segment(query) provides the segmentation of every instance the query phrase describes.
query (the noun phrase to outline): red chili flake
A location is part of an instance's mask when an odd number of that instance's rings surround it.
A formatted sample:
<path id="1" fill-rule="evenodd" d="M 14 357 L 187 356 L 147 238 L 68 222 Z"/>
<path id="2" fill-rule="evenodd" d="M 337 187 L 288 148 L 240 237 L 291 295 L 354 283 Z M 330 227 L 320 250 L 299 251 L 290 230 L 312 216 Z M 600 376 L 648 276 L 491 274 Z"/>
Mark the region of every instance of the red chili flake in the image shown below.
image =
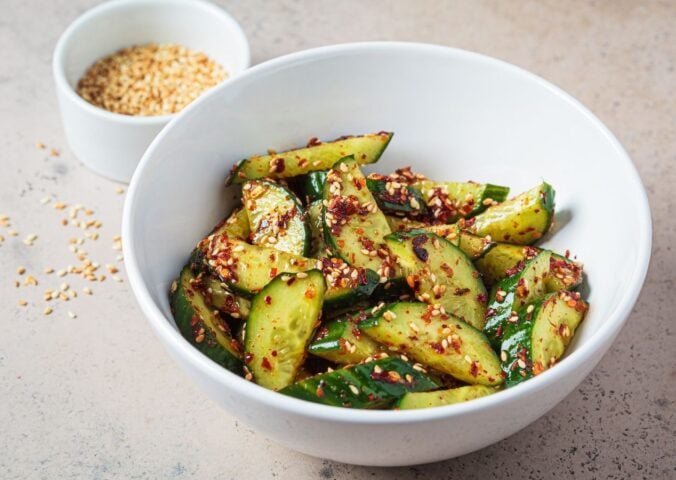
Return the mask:
<path id="1" fill-rule="evenodd" d="M 270 173 L 280 173 L 284 171 L 285 169 L 285 162 L 284 158 L 278 157 L 280 158 L 275 158 L 272 162 L 271 170 Z"/>
<path id="2" fill-rule="evenodd" d="M 470 292 L 470 289 L 468 288 L 456 288 L 454 292 L 454 293 L 456 296 L 460 296 L 464 295 L 469 292 Z"/>
<path id="3" fill-rule="evenodd" d="M 192 327 L 196 326 L 199 322 L 200 321 L 200 317 L 197 315 L 195 314 L 191 316 L 190 324 Z"/>
<path id="4" fill-rule="evenodd" d="M 271 353 L 272 356 L 275 357 L 279 354 L 278 353 L 276 350 L 272 350 Z"/>
<path id="5" fill-rule="evenodd" d="M 309 289 L 305 291 L 304 296 L 309 299 L 310 299 L 314 298 L 315 294 L 315 292 L 313 289 Z"/>
<path id="6" fill-rule="evenodd" d="M 273 370 L 272 369 L 272 366 L 267 357 L 263 357 L 262 361 L 261 362 L 261 366 L 265 369 L 269 371 Z"/>
<path id="7" fill-rule="evenodd" d="M 473 377 L 477 377 L 478 373 L 478 363 L 475 361 L 471 362 L 470 373 Z"/>
<path id="8" fill-rule="evenodd" d="M 319 398 L 323 398 L 325 395 L 323 388 L 323 385 L 320 383 L 317 387 L 315 392 L 317 397 Z"/>
<path id="9" fill-rule="evenodd" d="M 355 326 L 353 326 L 351 330 L 352 333 L 354 337 L 358 339 L 361 338 L 362 333 L 360 329 Z"/>
<path id="10" fill-rule="evenodd" d="M 359 240 L 363 247 L 368 250 L 371 251 L 375 249 L 375 247 L 374 242 L 370 239 L 366 237 L 360 237 Z"/>
<path id="11" fill-rule="evenodd" d="M 358 284 L 361 285 L 366 285 L 368 282 L 368 280 L 365 269 L 361 267 L 357 269 L 358 273 L 358 278 L 357 276 Z"/>
<path id="12" fill-rule="evenodd" d="M 324 338 L 328 335 L 329 331 L 324 325 L 322 328 L 321 326 L 317 332 L 317 334 L 315 340 L 320 340 Z"/>
<path id="13" fill-rule="evenodd" d="M 426 243 L 428 239 L 427 235 L 419 235 L 414 238 L 412 242 L 413 246 L 413 250 L 415 254 L 421 261 L 426 262 L 429 257 L 428 251 L 421 246 Z"/>
<path id="14" fill-rule="evenodd" d="M 513 267 L 506 270 L 506 273 L 505 271 L 507 277 L 510 277 L 520 272 L 524 269 L 525 265 L 525 261 L 521 260 Z"/>
<path id="15" fill-rule="evenodd" d="M 477 300 L 481 303 L 486 303 L 487 301 L 487 295 L 483 293 L 481 293 L 477 295 Z"/>
<path id="16" fill-rule="evenodd" d="M 365 179 L 360 177 L 359 178 L 355 178 L 353 179 L 353 183 L 358 190 L 362 190 L 365 187 L 366 183 Z"/>
<path id="17" fill-rule="evenodd" d="M 272 303 L 272 299 L 271 296 L 267 295 L 264 298 L 264 300 L 265 304 L 270 305 Z"/>
<path id="18" fill-rule="evenodd" d="M 503 326 L 501 325 L 499 325 L 495 333 L 496 338 L 500 338 L 502 336 L 503 330 Z"/>
<path id="19" fill-rule="evenodd" d="M 271 268 L 269 275 L 270 278 L 274 278 L 277 274 L 277 268 L 273 268 L 275 267 Z"/>
<path id="20" fill-rule="evenodd" d="M 308 140 L 307 147 L 311 147 L 319 145 L 323 144 L 322 143 L 317 137 L 312 137 Z"/>
<path id="21" fill-rule="evenodd" d="M 443 354 L 445 351 L 444 347 L 439 343 L 435 342 L 431 343 L 430 342 L 430 347 L 436 352 L 440 354 Z"/>
<path id="22" fill-rule="evenodd" d="M 496 314 L 496 310 L 492 308 L 488 308 L 485 314 L 485 318 L 488 318 L 495 315 Z"/>
<path id="23" fill-rule="evenodd" d="M 452 277 L 454 274 L 453 268 L 446 263 L 445 262 L 439 267 L 449 276 L 447 277 Z"/>
<path id="24" fill-rule="evenodd" d="M 246 364 L 249 364 L 253 359 L 254 358 L 254 354 L 250 352 L 247 352 L 244 356 L 244 360 Z"/>

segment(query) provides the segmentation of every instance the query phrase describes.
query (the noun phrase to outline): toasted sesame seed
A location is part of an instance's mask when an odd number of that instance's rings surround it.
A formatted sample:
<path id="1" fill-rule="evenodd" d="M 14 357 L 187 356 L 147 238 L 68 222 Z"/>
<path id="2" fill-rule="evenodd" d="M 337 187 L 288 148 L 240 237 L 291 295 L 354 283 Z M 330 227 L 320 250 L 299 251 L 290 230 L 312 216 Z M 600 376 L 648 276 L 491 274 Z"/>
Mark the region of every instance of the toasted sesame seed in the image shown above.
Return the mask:
<path id="1" fill-rule="evenodd" d="M 533 306 L 532 304 L 528 306 L 526 310 L 528 312 L 526 313 L 530 313 L 533 312 L 534 308 L 534 304 Z"/>
<path id="2" fill-rule="evenodd" d="M 77 316 L 74 312 L 70 311 L 67 312 L 67 313 L 70 318 L 73 319 L 77 317 Z"/>
<path id="3" fill-rule="evenodd" d="M 23 299 L 19 299 L 21 300 L 18 300 L 18 305 L 23 307 L 24 306 L 25 306 L 29 303 L 25 300 Z"/>
<path id="4" fill-rule="evenodd" d="M 25 267 L 21 266 L 19 266 L 16 271 L 18 273 L 16 274 L 22 275 L 24 274 L 26 270 Z"/>
<path id="5" fill-rule="evenodd" d="M 53 311 L 53 309 L 52 308 L 48 306 L 49 307 L 45 307 L 44 311 L 43 309 L 43 314 L 46 315 L 50 315 Z"/>
<path id="6" fill-rule="evenodd" d="M 93 294 L 92 290 L 88 287 L 83 287 L 83 292 L 88 295 L 92 295 Z"/>
<path id="7" fill-rule="evenodd" d="M 470 364 L 472 363 L 472 360 L 470 356 L 469 355 L 465 355 L 464 358 L 465 361 Z"/>
<path id="8" fill-rule="evenodd" d="M 508 358 L 508 356 L 507 352 L 503 350 L 502 352 L 501 350 L 500 357 L 502 362 L 506 362 Z"/>
<path id="9" fill-rule="evenodd" d="M 518 359 L 517 363 L 519 367 L 523 369 L 526 368 L 526 364 L 524 360 L 522 359 Z"/>
<path id="10" fill-rule="evenodd" d="M 414 322 L 409 323 L 409 325 L 410 329 L 416 332 L 419 332 L 419 328 L 417 326 Z"/>

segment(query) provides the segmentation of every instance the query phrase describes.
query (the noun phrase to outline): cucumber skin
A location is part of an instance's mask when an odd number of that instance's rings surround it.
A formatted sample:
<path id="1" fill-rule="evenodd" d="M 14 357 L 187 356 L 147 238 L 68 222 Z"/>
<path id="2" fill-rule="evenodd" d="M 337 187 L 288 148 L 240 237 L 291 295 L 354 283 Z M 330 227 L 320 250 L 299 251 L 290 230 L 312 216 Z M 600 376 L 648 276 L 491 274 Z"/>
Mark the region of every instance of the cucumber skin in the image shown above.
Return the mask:
<path id="1" fill-rule="evenodd" d="M 351 364 L 358 363 L 375 354 L 381 350 L 380 346 L 364 334 L 359 331 L 358 321 L 366 316 L 364 312 L 357 314 L 347 314 L 327 322 L 322 325 L 308 348 L 309 353 L 339 364 Z M 347 351 L 345 339 L 355 347 L 355 352 Z"/>
<path id="2" fill-rule="evenodd" d="M 296 219 L 303 225 L 303 231 L 302 248 L 297 252 L 286 252 L 293 254 L 308 257 L 310 252 L 311 244 L 311 233 L 310 228 L 305 220 L 306 216 L 306 212 L 299 198 L 289 189 L 284 186 L 272 181 L 265 179 L 256 179 L 251 181 L 251 182 L 269 185 L 269 189 L 278 189 L 285 194 L 294 205 L 296 209 Z M 245 205 L 244 209 L 249 220 L 250 232 L 252 238 L 254 233 L 251 229 L 251 220 L 249 216 L 249 210 Z M 257 244 L 255 240 L 252 239 L 252 243 Z M 270 247 L 275 247 L 267 245 Z"/>
<path id="3" fill-rule="evenodd" d="M 406 393 L 433 390 L 440 386 L 422 372 L 414 369 L 412 365 L 398 357 L 388 357 L 351 367 L 317 375 L 296 383 L 279 391 L 280 393 L 311 402 L 340 407 L 344 407 L 368 409 L 387 408 Z M 392 371 L 396 372 L 402 381 L 392 381 L 386 373 Z M 358 389 L 356 395 L 350 388 L 350 384 Z M 381 369 L 381 374 L 374 371 L 376 366 Z M 412 381 L 406 381 L 407 374 Z"/>
<path id="4" fill-rule="evenodd" d="M 393 202 L 388 196 L 386 188 L 386 180 L 381 180 L 371 179 L 366 177 L 366 186 L 372 194 L 378 206 L 384 214 L 403 213 L 412 216 L 422 216 L 427 212 L 425 200 L 419 190 L 409 186 L 401 186 L 406 189 L 408 198 L 414 198 L 418 203 L 418 208 L 414 208 L 409 202 L 401 203 Z"/>
<path id="5" fill-rule="evenodd" d="M 430 408 L 455 404 L 464 402 L 492 394 L 497 392 L 496 388 L 480 385 L 470 385 L 449 389 L 430 392 L 408 393 L 399 399 L 395 405 L 395 408 L 403 410 L 425 408 Z"/>
<path id="6" fill-rule="evenodd" d="M 324 170 L 322 171 L 310 172 L 306 175 L 304 177 L 301 184 L 301 190 L 308 204 L 323 198 L 323 192 L 325 180 L 328 172 Z"/>
<path id="7" fill-rule="evenodd" d="M 305 151 L 314 149 L 315 153 L 323 147 L 333 148 L 336 144 L 362 140 L 367 137 L 384 137 L 384 140 L 380 138 L 378 140 L 383 142 L 379 149 L 370 157 L 366 156 L 363 152 L 352 152 L 359 154 L 357 160 L 361 164 L 368 164 L 377 162 L 389 144 L 394 134 L 395 133 L 382 131 L 375 134 L 370 134 L 353 137 L 342 137 L 338 139 L 311 147 L 303 147 L 282 152 L 277 153 L 273 156 L 269 155 L 255 156 L 244 159 L 235 164 L 231 170 L 226 180 L 226 186 L 236 183 L 241 183 L 247 180 L 264 177 L 281 178 L 286 178 L 328 169 L 333 164 L 347 154 L 343 150 L 338 154 L 332 154 L 328 156 L 332 159 L 322 161 L 319 165 L 313 165 L 313 162 L 308 162 L 307 168 L 302 171 L 295 172 L 293 175 L 288 175 L 288 171 L 293 169 L 288 169 L 285 174 L 279 174 L 269 171 L 269 164 L 273 157 L 280 158 L 294 158 L 299 151 Z M 247 175 L 244 171 L 248 165 L 253 162 L 257 162 L 262 164 L 259 172 L 255 172 L 251 175 Z M 343 147 L 346 149 L 350 147 Z"/>
<path id="8" fill-rule="evenodd" d="M 190 267 L 184 267 L 178 280 L 176 290 L 170 294 L 170 307 L 173 314 L 176 325 L 183 337 L 187 340 L 197 349 L 213 361 L 234 373 L 241 376 L 243 363 L 239 355 L 235 353 L 235 347 L 236 343 L 233 339 L 233 346 L 230 347 L 231 351 L 219 344 L 216 340 L 214 333 L 201 322 L 205 332 L 205 336 L 204 340 L 198 343 L 195 339 L 192 323 L 195 315 L 199 316 L 195 310 L 188 297 L 185 286 L 181 280 L 186 273 L 185 270 Z M 199 296 L 199 291 L 195 293 Z"/>

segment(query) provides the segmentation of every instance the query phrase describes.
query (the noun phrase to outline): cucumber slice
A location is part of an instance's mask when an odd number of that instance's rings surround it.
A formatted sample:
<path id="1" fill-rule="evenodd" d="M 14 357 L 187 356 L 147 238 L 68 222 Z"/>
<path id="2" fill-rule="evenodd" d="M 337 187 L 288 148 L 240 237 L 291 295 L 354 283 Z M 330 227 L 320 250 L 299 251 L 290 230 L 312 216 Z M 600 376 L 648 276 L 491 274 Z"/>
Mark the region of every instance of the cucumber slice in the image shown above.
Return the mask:
<path id="1" fill-rule="evenodd" d="M 420 191 L 407 185 L 385 179 L 380 179 L 381 175 L 373 174 L 366 179 L 367 187 L 371 192 L 378 206 L 384 213 L 395 214 L 399 213 L 414 217 L 425 215 L 426 211 L 425 201 Z"/>
<path id="2" fill-rule="evenodd" d="M 563 355 L 577 328 L 589 307 L 580 297 L 579 293 L 562 291 L 550 294 L 536 302 L 520 310 L 517 322 L 507 325 L 501 349 L 502 368 L 506 375 L 506 386 L 513 386 L 552 367 Z"/>
<path id="3" fill-rule="evenodd" d="M 324 240 L 337 256 L 343 259 L 352 266 L 370 269 L 377 272 L 383 284 L 393 273 L 394 262 L 383 242 L 383 237 L 391 232 L 385 217 L 378 208 L 371 193 L 366 186 L 366 180 L 361 171 L 358 164 L 353 157 L 346 157 L 337 163 L 329 170 L 324 188 L 324 203 L 323 216 Z"/>
<path id="4" fill-rule="evenodd" d="M 388 357 L 313 376 L 283 389 L 280 393 L 311 402 L 334 406 L 368 409 L 386 408 L 398 399 L 408 392 L 426 391 L 438 388 L 438 384 L 424 374 L 421 367 L 412 365 L 402 359 L 394 357 Z"/>
<path id="5" fill-rule="evenodd" d="M 334 257 L 324 257 L 319 260 L 321 270 L 325 277 L 328 288 L 324 299 L 325 307 L 332 309 L 348 307 L 361 300 L 369 298 L 379 284 L 380 280 L 379 276 L 371 270 L 352 266 L 348 264 L 340 258 Z"/>
<path id="6" fill-rule="evenodd" d="M 448 182 L 438 183 L 428 180 L 414 182 L 412 187 L 419 190 L 426 206 L 429 210 L 431 218 L 435 223 L 452 223 L 461 218 L 470 218 L 484 211 L 489 206 L 504 201 L 509 193 L 509 187 L 490 184 L 481 184 L 473 182 Z"/>
<path id="7" fill-rule="evenodd" d="M 420 230 L 428 231 L 442 237 L 454 245 L 459 247 L 470 259 L 474 260 L 483 257 L 488 251 L 492 249 L 495 244 L 487 237 L 479 237 L 461 230 L 457 224 L 451 225 L 435 225 L 422 228 Z"/>
<path id="8" fill-rule="evenodd" d="M 283 272 L 293 273 L 309 270 L 316 267 L 317 261 L 271 248 L 252 245 L 242 240 L 225 235 L 210 235 L 201 241 L 194 256 L 193 262 L 193 268 L 197 271 L 205 268 L 235 292 L 246 297 L 250 297 L 255 294 L 268 284 L 272 278 Z"/>
<path id="9" fill-rule="evenodd" d="M 385 307 L 379 311 L 377 316 L 366 319 L 360 323 L 361 330 L 380 344 L 399 351 L 421 363 L 468 383 L 486 385 L 500 385 L 503 381 L 500 362 L 485 336 L 478 330 L 466 323 L 441 312 L 433 306 L 420 303 L 399 302 Z"/>
<path id="10" fill-rule="evenodd" d="M 253 298 L 251 309 L 246 325 L 245 348 L 245 357 L 246 367 L 257 384 L 273 390 L 279 390 L 293 383 L 305 357 L 307 344 L 319 322 L 325 289 L 324 276 L 317 270 L 292 274 L 282 274 L 276 277 Z"/>
<path id="11" fill-rule="evenodd" d="M 241 183 L 249 179 L 268 178 L 287 178 L 301 175 L 315 171 L 328 170 L 340 159 L 351 154 L 359 164 L 368 164 L 376 162 L 380 158 L 394 134 L 386 131 L 372 134 L 358 136 L 342 137 L 333 141 L 324 143 L 314 141 L 306 147 L 273 154 L 254 156 L 243 160 L 234 166 L 228 178 L 227 183 Z"/>
<path id="12" fill-rule="evenodd" d="M 266 180 L 252 180 L 245 183 L 242 188 L 242 198 L 249 222 L 251 232 L 249 236 L 253 244 L 267 246 L 285 252 L 297 255 L 307 256 L 310 248 L 310 232 L 304 220 L 304 211 L 298 198 L 286 188 L 276 183 Z"/>
<path id="13" fill-rule="evenodd" d="M 231 335 L 229 326 L 217 311 L 209 308 L 201 291 L 203 287 L 200 279 L 196 278 L 189 266 L 182 268 L 178 281 L 172 284 L 170 296 L 170 305 L 177 326 L 182 335 L 196 348 L 213 361 L 231 371 L 241 375 L 242 370 L 241 353 L 241 346 Z"/>
<path id="14" fill-rule="evenodd" d="M 469 259 L 460 249 L 445 239 L 434 234 L 419 229 L 408 232 L 397 232 L 387 236 L 385 240 L 390 250 L 405 273 L 407 282 L 419 300 L 443 308 L 446 312 L 457 317 L 478 329 L 483 328 L 486 308 L 487 293 L 478 273 Z"/>
<path id="15" fill-rule="evenodd" d="M 234 238 L 238 238 L 243 240 L 247 239 L 250 233 L 249 221 L 245 209 L 239 208 L 233 211 L 230 216 L 225 219 L 221 222 L 212 230 L 211 234 L 217 235 L 226 234 Z"/>
<path id="16" fill-rule="evenodd" d="M 316 258 L 326 254 L 326 247 L 323 238 L 322 211 L 323 205 L 321 200 L 317 200 L 309 205 L 306 211 L 307 217 L 307 223 L 309 228 L 311 241 L 310 242 L 310 256 Z"/>
<path id="17" fill-rule="evenodd" d="M 250 300 L 230 292 L 226 287 L 226 285 L 213 276 L 207 276 L 203 278 L 204 290 L 204 294 L 208 299 L 208 303 L 217 309 L 221 312 L 226 314 L 235 319 L 246 319 L 249 313 L 251 304 Z"/>
<path id="18" fill-rule="evenodd" d="M 300 183 L 300 189 L 308 204 L 323 199 L 323 192 L 327 171 L 317 171 L 315 172 L 311 172 L 303 177 Z"/>
<path id="19" fill-rule="evenodd" d="M 512 199 L 491 207 L 481 214 L 466 222 L 464 226 L 469 232 L 479 236 L 490 236 L 494 241 L 505 242 L 518 245 L 529 245 L 541 238 L 551 227 L 553 220 L 555 204 L 555 192 L 549 184 L 544 183 Z"/>
<path id="20" fill-rule="evenodd" d="M 436 407 L 460 403 L 492 394 L 498 391 L 494 388 L 481 385 L 473 385 L 430 392 L 407 393 L 395 404 L 395 408 L 403 410 Z"/>
<path id="21" fill-rule="evenodd" d="M 358 322 L 366 317 L 364 312 L 356 314 L 348 314 L 330 321 L 322 325 L 308 348 L 308 352 L 314 355 L 339 364 L 353 364 L 361 362 L 381 351 L 381 347 L 369 337 L 363 334 L 359 328 Z"/>
<path id="22" fill-rule="evenodd" d="M 413 229 L 420 229 L 425 228 L 430 225 L 422 221 L 409 219 L 410 218 L 405 217 L 386 215 L 386 220 L 392 232 L 412 230 Z"/>
<path id="23" fill-rule="evenodd" d="M 517 314 L 518 310 L 539 298 L 543 297 L 546 293 L 544 280 L 549 270 L 551 251 L 542 251 L 533 258 L 525 263 L 522 268 L 498 283 L 491 296 L 486 314 L 486 322 L 483 330 L 495 348 L 499 348 L 503 335 L 508 324 L 517 321 Z"/>
<path id="24" fill-rule="evenodd" d="M 484 255 L 475 261 L 475 265 L 480 272 L 486 284 L 491 285 L 496 283 L 506 277 L 509 273 L 521 268 L 525 262 L 535 257 L 542 250 L 535 247 L 514 245 L 502 243 L 498 243 Z M 583 270 L 582 265 L 566 257 L 552 252 L 550 260 L 550 267 L 549 272 L 545 279 L 546 291 L 551 292 L 575 288 L 581 283 L 583 278 L 582 274 Z"/>

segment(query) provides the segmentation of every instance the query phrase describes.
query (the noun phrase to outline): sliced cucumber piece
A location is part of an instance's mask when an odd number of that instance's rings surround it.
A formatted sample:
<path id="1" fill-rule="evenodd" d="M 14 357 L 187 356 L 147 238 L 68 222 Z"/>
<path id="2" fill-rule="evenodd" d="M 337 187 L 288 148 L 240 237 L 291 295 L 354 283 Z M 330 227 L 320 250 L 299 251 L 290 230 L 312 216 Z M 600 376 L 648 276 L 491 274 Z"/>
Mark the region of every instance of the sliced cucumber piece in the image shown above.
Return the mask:
<path id="1" fill-rule="evenodd" d="M 386 215 L 386 220 L 392 232 L 403 231 L 425 228 L 429 226 L 429 224 L 422 221 L 409 219 L 410 218 L 405 217 Z"/>
<path id="2" fill-rule="evenodd" d="M 504 201 L 509 193 L 509 187 L 487 184 L 481 184 L 473 182 L 446 182 L 438 183 L 428 180 L 416 181 L 412 186 L 420 191 L 425 204 L 429 210 L 431 219 L 436 223 L 452 223 L 461 218 L 470 218 L 484 211 L 489 206 Z"/>
<path id="3" fill-rule="evenodd" d="M 325 289 L 324 276 L 317 270 L 292 274 L 282 274 L 276 277 L 253 298 L 251 309 L 246 325 L 245 348 L 245 357 L 246 367 L 257 384 L 277 391 L 293 383 L 305 357 L 307 344 L 319 322 Z"/>
<path id="4" fill-rule="evenodd" d="M 343 259 L 335 257 L 321 257 L 318 262 L 325 277 L 328 288 L 326 293 L 324 302 L 326 308 L 334 309 L 339 308 L 348 307 L 361 300 L 369 298 L 379 284 L 380 278 L 374 271 L 358 267 L 354 267 L 346 263 Z"/>
<path id="5" fill-rule="evenodd" d="M 215 277 L 209 275 L 203 278 L 204 294 L 208 299 L 210 305 L 233 318 L 238 319 L 247 319 L 251 304 L 250 300 L 235 294 L 227 289 L 227 286 Z"/>
<path id="6" fill-rule="evenodd" d="M 252 180 L 246 182 L 242 188 L 242 196 L 251 231 L 249 236 L 253 244 L 266 246 L 285 252 L 297 255 L 307 256 L 310 249 L 310 232 L 305 222 L 304 211 L 298 198 L 286 188 L 274 182 L 266 180 Z"/>
<path id="7" fill-rule="evenodd" d="M 280 393 L 304 400 L 333 406 L 369 409 L 386 408 L 398 399 L 408 392 L 428 391 L 439 387 L 436 383 L 424 374 L 422 369 L 396 357 L 388 357 L 313 376 L 283 389 Z"/>
<path id="8" fill-rule="evenodd" d="M 407 393 L 395 404 L 395 408 L 403 410 L 436 407 L 460 403 L 493 394 L 497 391 L 495 388 L 481 385 L 473 385 L 430 392 Z"/>
<path id="9" fill-rule="evenodd" d="M 382 179 L 376 174 L 372 174 L 366 179 L 367 187 L 371 192 L 379 208 L 386 214 L 395 214 L 399 213 L 414 217 L 419 216 L 423 216 L 426 212 L 425 200 L 419 190 L 386 178 Z"/>
<path id="10" fill-rule="evenodd" d="M 580 297 L 579 293 L 562 291 L 553 293 L 519 311 L 518 320 L 508 325 L 501 346 L 502 368 L 506 375 L 506 386 L 513 386 L 552 367 L 563 355 L 577 328 L 589 307 Z"/>
<path id="11" fill-rule="evenodd" d="M 367 315 L 363 312 L 355 314 L 348 314 L 325 323 L 319 329 L 315 337 L 308 348 L 308 352 L 314 355 L 339 364 L 353 364 L 361 362 L 381 351 L 381 347 L 369 337 L 363 334 L 359 328 L 359 321 L 365 319 Z"/>
<path id="12" fill-rule="evenodd" d="M 451 225 L 435 225 L 422 228 L 421 229 L 435 234 L 445 239 L 454 245 L 459 247 L 470 259 L 474 260 L 482 257 L 496 244 L 487 237 L 479 237 L 461 230 L 456 223 Z"/>
<path id="13" fill-rule="evenodd" d="M 551 185 L 544 183 L 536 187 L 500 204 L 490 207 L 483 213 L 466 222 L 464 226 L 469 232 L 479 236 L 489 236 L 495 241 L 504 242 L 519 245 L 529 245 L 541 238 L 551 227 L 553 220 L 555 204 L 555 193 Z"/>
<path id="14" fill-rule="evenodd" d="M 233 167 L 227 183 L 241 183 L 249 179 L 268 178 L 287 178 L 301 175 L 315 171 L 328 170 L 340 159 L 351 154 L 359 164 L 368 164 L 376 162 L 380 157 L 392 138 L 393 134 L 389 132 L 380 132 L 359 136 L 342 137 L 334 141 L 323 143 L 313 140 L 307 147 L 278 153 L 250 157 L 241 161 Z"/>
<path id="15" fill-rule="evenodd" d="M 482 275 L 485 282 L 489 285 L 495 284 L 513 272 L 520 269 L 525 262 L 535 257 L 542 250 L 535 247 L 514 245 L 503 243 L 497 243 L 483 257 L 476 260 L 475 265 Z M 547 291 L 552 292 L 567 289 L 575 289 L 582 281 L 582 265 L 561 255 L 552 252 L 550 260 L 550 269 L 545 281 Z"/>
<path id="16" fill-rule="evenodd" d="M 487 298 L 487 293 L 478 273 L 469 259 L 460 249 L 445 239 L 429 232 L 417 230 L 406 232 L 397 232 L 387 236 L 385 240 L 390 250 L 405 273 L 407 282 L 419 300 L 443 308 L 446 312 L 455 316 L 478 329 L 483 329 Z"/>
<path id="17" fill-rule="evenodd" d="M 529 260 L 510 276 L 500 281 L 492 293 L 486 314 L 486 322 L 483 330 L 495 348 L 499 348 L 506 328 L 509 324 L 518 321 L 517 312 L 523 307 L 539 298 L 543 297 L 546 293 L 545 278 L 549 270 L 551 251 L 542 251 L 533 258 Z"/>
<path id="18" fill-rule="evenodd" d="M 322 200 L 324 185 L 327 173 L 326 171 L 318 171 L 314 172 L 311 172 L 304 176 L 302 178 L 300 182 L 300 189 L 308 204 L 318 200 Z"/>
<path id="19" fill-rule="evenodd" d="M 361 171 L 358 164 L 353 157 L 347 157 L 336 163 L 328 173 L 324 188 L 323 213 L 324 239 L 328 247 L 352 266 L 370 269 L 378 273 L 383 282 L 394 273 L 392 268 L 394 263 L 382 240 L 391 231 L 383 213 L 378 208 L 371 193 L 366 186 L 366 180 Z"/>
<path id="20" fill-rule="evenodd" d="M 232 336 L 228 325 L 218 312 L 210 308 L 207 304 L 201 290 L 203 286 L 200 279 L 195 277 L 190 267 L 186 266 L 182 269 L 178 281 L 173 283 L 170 295 L 170 304 L 177 327 L 183 336 L 196 348 L 213 361 L 231 371 L 241 375 L 242 371 L 241 352 L 241 346 Z"/>
<path id="21" fill-rule="evenodd" d="M 321 200 L 317 200 L 309 205 L 306 211 L 307 219 L 307 223 L 310 231 L 311 243 L 309 255 L 315 258 L 326 254 L 326 247 L 323 238 L 322 211 L 323 205 Z"/>
<path id="22" fill-rule="evenodd" d="M 205 268 L 211 273 L 215 275 L 233 291 L 246 297 L 250 297 L 267 285 L 271 279 L 284 272 L 292 273 L 309 270 L 316 267 L 318 261 L 271 248 L 250 244 L 242 240 L 224 235 L 211 235 L 201 241 L 193 258 L 193 268 L 197 271 Z"/>
<path id="23" fill-rule="evenodd" d="M 478 330 L 466 323 L 441 312 L 433 306 L 420 303 L 399 302 L 385 307 L 374 317 L 366 319 L 360 323 L 361 330 L 377 342 L 407 355 L 419 362 L 468 383 L 486 385 L 500 385 L 503 381 L 500 362 L 485 336 Z"/>
<path id="24" fill-rule="evenodd" d="M 217 235 L 226 234 L 234 238 L 238 238 L 243 240 L 247 239 L 250 233 L 249 221 L 246 212 L 243 208 L 238 208 L 233 211 L 230 216 L 225 219 L 212 230 L 211 234 Z"/>

